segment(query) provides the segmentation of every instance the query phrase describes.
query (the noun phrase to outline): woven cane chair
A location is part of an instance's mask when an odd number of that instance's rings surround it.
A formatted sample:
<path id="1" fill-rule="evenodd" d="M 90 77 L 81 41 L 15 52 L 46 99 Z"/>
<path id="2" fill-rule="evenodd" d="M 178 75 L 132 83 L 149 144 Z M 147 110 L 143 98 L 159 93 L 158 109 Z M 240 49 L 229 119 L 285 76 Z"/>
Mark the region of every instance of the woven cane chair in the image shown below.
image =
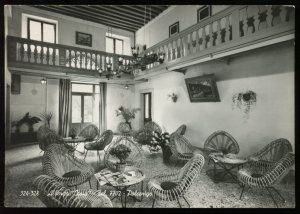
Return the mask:
<path id="1" fill-rule="evenodd" d="M 180 126 L 179 127 L 175 132 L 181 135 L 184 135 L 186 131 L 187 126 L 184 124 Z"/>
<path id="2" fill-rule="evenodd" d="M 160 135 L 162 132 L 162 130 L 158 124 L 152 121 L 149 121 L 151 122 L 147 122 L 144 126 L 143 129 L 135 133 L 134 137 L 137 142 L 142 145 L 148 145 L 150 144 L 153 137 L 153 134 L 155 131 L 159 133 Z"/>
<path id="3" fill-rule="evenodd" d="M 69 153 L 67 148 L 62 145 L 58 144 L 51 144 L 47 146 L 47 147 L 44 153 L 42 162 L 43 170 L 44 174 L 48 175 L 68 187 L 75 187 L 88 181 L 91 187 L 90 179 L 94 174 L 94 169 L 86 163 Z"/>
<path id="4" fill-rule="evenodd" d="M 110 150 L 120 144 L 121 144 L 125 145 L 131 149 L 129 156 L 126 160 L 126 165 L 134 166 L 139 168 L 143 165 L 145 160 L 145 156 L 141 147 L 132 137 L 122 136 L 117 139 L 108 145 L 105 150 L 104 161 L 106 167 L 112 169 L 116 169 L 116 164 L 119 160 L 115 157 L 110 154 Z"/>
<path id="5" fill-rule="evenodd" d="M 177 159 L 178 160 L 186 161 L 190 159 L 193 155 L 194 152 L 198 150 L 198 148 L 191 145 L 189 141 L 185 136 L 181 135 L 176 132 L 175 132 L 171 134 L 170 139 L 170 143 L 169 145 L 171 149 L 172 153 Z M 198 152 L 200 152 L 199 150 Z"/>
<path id="6" fill-rule="evenodd" d="M 48 126 L 44 125 L 40 126 L 37 132 L 37 137 L 39 144 L 40 149 L 43 151 L 45 151 L 46 147 L 51 144 L 62 144 L 71 152 L 75 152 L 75 148 L 73 146 L 69 145 L 64 142 L 62 137 L 57 134 L 56 133 L 55 131 L 50 129 Z"/>
<path id="7" fill-rule="evenodd" d="M 80 137 L 82 137 L 86 139 L 86 141 L 94 141 L 97 136 L 99 136 L 99 129 L 94 124 L 90 124 L 88 125 L 84 128 L 82 129 L 78 135 Z"/>
<path id="8" fill-rule="evenodd" d="M 99 193 L 98 191 L 90 190 L 82 190 L 82 194 L 78 195 L 76 191 L 71 191 L 63 186 L 58 182 L 52 178 L 46 175 L 41 175 L 34 179 L 33 184 L 36 189 L 39 193 L 38 198 L 48 207 L 70 207 L 74 208 L 97 207 L 112 207 L 112 203 L 105 193 Z"/>
<path id="9" fill-rule="evenodd" d="M 295 156 L 293 153 L 289 152 L 276 162 L 266 171 L 265 168 L 248 166 L 243 168 L 238 171 L 237 177 L 239 181 L 243 184 L 242 191 L 240 197 L 241 200 L 245 187 L 263 188 L 266 188 L 270 195 L 277 208 L 278 206 L 270 190 L 274 190 L 284 203 L 285 200 L 280 193 L 276 190 L 274 186 L 280 182 L 287 174 L 293 165 L 295 160 Z"/>
<path id="10" fill-rule="evenodd" d="M 256 153 L 249 156 L 248 158 L 249 162 L 248 162 L 251 166 L 255 166 L 261 168 L 261 170 L 266 169 L 266 170 L 279 160 L 286 154 L 293 151 L 291 143 L 286 139 L 281 138 L 271 142 L 262 149 Z"/>
<path id="11" fill-rule="evenodd" d="M 196 152 L 190 160 L 179 170 L 171 173 L 165 174 L 155 177 L 149 181 L 148 186 L 149 191 L 151 191 L 153 195 L 153 202 L 152 206 L 153 208 L 156 200 L 169 201 L 173 201 L 177 200 L 180 207 L 181 207 L 179 200 L 182 197 L 190 208 L 190 205 L 184 196 L 189 189 L 193 182 L 200 173 L 205 161 L 204 157 L 200 154 Z"/>
<path id="12" fill-rule="evenodd" d="M 112 141 L 113 137 L 113 132 L 110 130 L 105 130 L 97 140 L 96 142 L 92 142 L 85 144 L 84 149 L 85 147 L 86 153 L 84 159 L 84 161 L 87 155 L 88 151 L 97 151 L 97 155 L 100 163 L 100 156 L 99 151 L 104 150 L 105 147 Z"/>

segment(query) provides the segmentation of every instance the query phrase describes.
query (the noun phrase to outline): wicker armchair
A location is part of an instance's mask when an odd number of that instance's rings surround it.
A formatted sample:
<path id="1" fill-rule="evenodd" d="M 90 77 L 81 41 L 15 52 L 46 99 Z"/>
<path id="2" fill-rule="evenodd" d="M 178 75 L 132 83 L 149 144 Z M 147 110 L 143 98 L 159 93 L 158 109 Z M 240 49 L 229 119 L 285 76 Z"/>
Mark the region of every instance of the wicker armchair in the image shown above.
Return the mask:
<path id="1" fill-rule="evenodd" d="M 289 152 L 293 152 L 292 146 L 291 146 L 290 142 L 286 139 L 281 138 L 271 142 L 262 149 L 256 153 L 249 156 L 248 158 L 249 162 L 248 163 L 252 166 L 258 167 L 262 170 L 266 170 L 279 160 L 286 154 Z"/>
<path id="2" fill-rule="evenodd" d="M 126 160 L 126 164 L 131 166 L 140 167 L 144 164 L 145 158 L 145 156 L 142 149 L 138 143 L 136 143 L 132 137 L 125 136 L 121 136 L 116 140 L 108 145 L 105 150 L 104 161 L 106 167 L 112 169 L 116 169 L 116 164 L 119 160 L 115 157 L 110 154 L 110 150 L 120 144 L 121 144 L 125 145 L 131 149 L 129 156 Z"/>
<path id="3" fill-rule="evenodd" d="M 149 181 L 148 186 L 149 191 L 151 191 L 153 195 L 153 202 L 152 206 L 154 208 L 155 200 L 172 201 L 177 200 L 180 207 L 179 199 L 182 197 L 190 207 L 190 205 L 184 196 L 184 195 L 189 189 L 193 182 L 200 173 L 205 161 L 203 156 L 196 152 L 190 160 L 186 163 L 184 167 L 177 171 L 171 173 L 165 174 L 155 177 Z"/>
<path id="4" fill-rule="evenodd" d="M 40 126 L 37 132 L 37 137 L 39 144 L 40 149 L 43 151 L 45 151 L 46 147 L 51 144 L 62 144 L 71 152 L 75 152 L 75 148 L 73 146 L 69 145 L 64 142 L 62 137 L 57 134 L 56 133 L 55 131 L 50 129 L 48 126 L 44 125 Z"/>
<path id="5" fill-rule="evenodd" d="M 86 141 L 94 141 L 97 136 L 99 136 L 99 129 L 94 124 L 90 124 L 88 125 L 84 128 L 82 129 L 78 135 L 80 137 L 82 137 L 86 139 Z"/>
<path id="6" fill-rule="evenodd" d="M 48 175 L 68 187 L 75 187 L 88 181 L 90 182 L 91 177 L 94 175 L 94 169 L 82 160 L 76 158 L 76 157 L 69 153 L 67 148 L 62 145 L 58 144 L 52 144 L 47 147 L 43 156 L 42 165 L 44 174 Z"/>
<path id="7" fill-rule="evenodd" d="M 177 130 L 175 132 L 181 135 L 184 135 L 186 131 L 187 126 L 184 124 L 180 126 L 179 126 Z"/>
<path id="8" fill-rule="evenodd" d="M 173 154 L 175 155 L 178 160 L 181 160 L 186 161 L 190 159 L 193 155 L 193 154 L 198 148 L 191 145 L 189 141 L 185 136 L 181 135 L 176 132 L 175 132 L 171 134 L 170 139 L 170 143 L 169 145 Z"/>
<path id="9" fill-rule="evenodd" d="M 86 149 L 86 153 L 84 159 L 84 161 L 87 155 L 88 151 L 97 151 L 97 155 L 100 163 L 100 158 L 99 151 L 104 150 L 105 147 L 112 141 L 113 137 L 113 132 L 110 130 L 105 130 L 97 140 L 96 142 L 92 142 L 85 144 L 84 148 Z"/>
<path id="10" fill-rule="evenodd" d="M 281 198 L 284 203 L 286 201 L 285 200 L 279 192 L 275 189 L 274 185 L 278 184 L 287 174 L 293 165 L 295 160 L 295 156 L 292 152 L 288 153 L 276 162 L 266 170 L 267 169 L 259 167 L 251 166 L 245 167 L 239 170 L 237 176 L 239 181 L 243 184 L 242 191 L 240 197 L 241 200 L 245 187 L 245 186 L 257 188 L 266 188 L 276 206 L 277 207 L 278 207 L 277 203 L 272 195 L 270 190 L 273 189 L 278 195 Z"/>
<path id="11" fill-rule="evenodd" d="M 162 130 L 158 124 L 152 121 L 151 121 L 147 123 L 146 123 L 143 129 L 135 133 L 134 137 L 137 142 L 142 145 L 148 145 L 150 144 L 153 137 L 154 130 L 160 134 L 162 133 Z"/>
<path id="12" fill-rule="evenodd" d="M 82 190 L 82 194 L 78 194 L 74 191 L 71 191 L 63 186 L 58 182 L 52 178 L 46 175 L 41 175 L 34 179 L 33 184 L 39 194 L 38 197 L 47 207 L 70 207 L 74 208 L 97 207 L 112 207 L 112 203 L 110 199 L 103 193 L 99 193 L 98 191 L 90 190 Z"/>

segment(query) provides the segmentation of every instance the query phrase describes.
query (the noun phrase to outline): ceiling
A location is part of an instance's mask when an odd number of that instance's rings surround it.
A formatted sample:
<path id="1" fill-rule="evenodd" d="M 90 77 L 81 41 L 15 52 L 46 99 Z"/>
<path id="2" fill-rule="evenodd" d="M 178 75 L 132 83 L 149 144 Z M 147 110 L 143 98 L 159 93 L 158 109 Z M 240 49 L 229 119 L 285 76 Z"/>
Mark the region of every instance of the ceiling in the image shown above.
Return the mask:
<path id="1" fill-rule="evenodd" d="M 169 7 L 169 5 L 30 5 L 33 7 L 69 16 L 102 24 L 113 28 L 117 28 L 133 32 L 137 31 L 139 29 L 146 24 L 151 20 L 158 16 L 158 15 Z"/>

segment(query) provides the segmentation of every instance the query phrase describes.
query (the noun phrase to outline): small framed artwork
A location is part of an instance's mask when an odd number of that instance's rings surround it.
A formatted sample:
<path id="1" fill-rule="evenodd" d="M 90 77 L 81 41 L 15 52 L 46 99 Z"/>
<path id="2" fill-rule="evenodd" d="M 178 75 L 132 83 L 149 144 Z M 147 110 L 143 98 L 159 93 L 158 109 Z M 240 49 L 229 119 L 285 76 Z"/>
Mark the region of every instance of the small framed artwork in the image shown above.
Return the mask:
<path id="1" fill-rule="evenodd" d="M 12 74 L 11 77 L 11 93 L 14 94 L 20 94 L 20 91 L 21 87 L 20 85 L 21 81 L 21 75 L 16 74 Z"/>
<path id="2" fill-rule="evenodd" d="M 92 36 L 93 35 L 79 32 L 76 32 L 76 44 L 80 45 L 89 46 L 91 47 L 92 45 Z"/>
<path id="3" fill-rule="evenodd" d="M 207 75 L 190 78 L 185 79 L 186 84 L 190 99 L 191 102 L 219 102 L 220 100 L 219 95 L 214 76 L 214 74 L 209 74 L 211 75 Z"/>
<path id="4" fill-rule="evenodd" d="M 179 22 L 177 22 L 169 26 L 169 37 L 170 37 L 178 33 L 179 33 Z"/>
<path id="5" fill-rule="evenodd" d="M 198 9 L 197 12 L 197 21 L 199 22 L 211 16 L 211 6 L 209 5 L 205 5 L 207 6 L 204 6 Z"/>

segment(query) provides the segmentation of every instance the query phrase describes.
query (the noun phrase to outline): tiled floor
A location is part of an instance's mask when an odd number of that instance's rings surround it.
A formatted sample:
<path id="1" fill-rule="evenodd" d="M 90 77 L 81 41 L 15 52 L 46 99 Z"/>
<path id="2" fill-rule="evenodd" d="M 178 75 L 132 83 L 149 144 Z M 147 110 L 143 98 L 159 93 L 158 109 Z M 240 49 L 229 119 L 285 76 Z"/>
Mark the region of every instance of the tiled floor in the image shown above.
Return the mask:
<path id="1" fill-rule="evenodd" d="M 212 167 L 205 164 L 201 172 L 185 196 L 189 202 L 192 208 L 210 208 L 233 207 L 246 208 L 253 207 L 262 208 L 275 207 L 273 202 L 266 190 L 246 189 L 242 200 L 239 200 L 241 189 L 236 183 L 214 183 L 207 174 Z M 5 151 L 5 161 L 6 165 L 5 172 L 5 207 L 44 207 L 43 203 L 36 197 L 21 196 L 21 191 L 30 191 L 33 189 L 32 184 L 33 179 L 42 173 L 42 168 L 41 164 L 42 156 L 38 145 L 31 145 L 29 146 L 16 148 Z M 165 172 L 179 169 L 182 165 L 175 166 L 172 163 L 167 165 L 162 162 L 162 153 L 151 154 L 145 148 L 145 153 L 146 159 L 145 164 L 142 168 L 146 176 L 144 183 L 144 189 L 147 189 L 147 184 L 150 178 Z M 281 184 L 276 187 L 287 201 L 286 203 L 279 202 L 280 207 L 295 208 L 295 187 L 293 183 L 291 184 Z M 152 197 L 144 197 L 142 202 L 137 202 L 130 198 L 128 200 L 127 207 L 152 207 Z M 93 166 L 96 172 L 105 166 L 97 166 L 97 159 L 96 152 L 89 152 L 85 161 Z M 157 201 L 154 207 L 180 207 L 176 202 L 171 202 Z M 105 186 L 101 186 L 99 191 L 105 191 L 110 196 L 110 190 L 115 190 L 110 187 Z M 117 198 L 112 201 L 114 207 L 122 207 L 120 202 Z M 88 182 L 78 187 L 80 189 L 89 189 Z M 92 188 L 96 190 L 96 179 L 92 178 Z M 188 207 L 182 198 L 180 202 L 183 207 Z M 76 153 L 76 156 L 83 159 L 83 155 Z M 139 190 L 140 186 L 137 186 L 132 188 Z M 81 150 L 84 148 L 80 147 L 77 149 Z M 100 157 L 103 158 L 103 152 Z M 175 163 L 174 159 L 172 162 Z"/>

